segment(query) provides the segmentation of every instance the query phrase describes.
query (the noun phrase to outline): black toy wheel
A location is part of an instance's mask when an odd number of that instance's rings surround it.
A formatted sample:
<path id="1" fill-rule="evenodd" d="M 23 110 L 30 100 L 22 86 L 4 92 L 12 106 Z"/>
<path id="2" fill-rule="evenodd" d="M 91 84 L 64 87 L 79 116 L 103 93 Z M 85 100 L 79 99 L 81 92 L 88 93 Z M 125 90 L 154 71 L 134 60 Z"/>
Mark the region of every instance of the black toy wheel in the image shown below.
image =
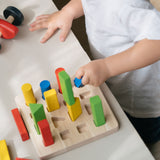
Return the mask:
<path id="1" fill-rule="evenodd" d="M 12 6 L 8 6 L 3 12 L 4 16 L 6 19 L 10 16 L 13 16 L 14 18 L 14 20 L 12 24 L 17 26 L 21 25 L 24 19 L 24 17 L 20 10 L 19 10 L 16 8 Z"/>

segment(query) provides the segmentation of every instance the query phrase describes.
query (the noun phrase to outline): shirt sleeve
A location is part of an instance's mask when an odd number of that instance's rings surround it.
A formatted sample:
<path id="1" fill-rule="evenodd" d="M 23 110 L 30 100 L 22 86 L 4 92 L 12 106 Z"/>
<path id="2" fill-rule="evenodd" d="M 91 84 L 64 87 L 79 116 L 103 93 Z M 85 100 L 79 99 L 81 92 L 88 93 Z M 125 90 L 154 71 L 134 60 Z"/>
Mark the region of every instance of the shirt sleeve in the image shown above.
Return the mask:
<path id="1" fill-rule="evenodd" d="M 129 36 L 134 43 L 143 39 L 160 40 L 160 12 L 154 9 L 144 8 L 137 7 L 133 6 L 126 5 L 121 9 L 120 14 L 119 13 L 121 23 L 123 24 L 127 31 Z"/>

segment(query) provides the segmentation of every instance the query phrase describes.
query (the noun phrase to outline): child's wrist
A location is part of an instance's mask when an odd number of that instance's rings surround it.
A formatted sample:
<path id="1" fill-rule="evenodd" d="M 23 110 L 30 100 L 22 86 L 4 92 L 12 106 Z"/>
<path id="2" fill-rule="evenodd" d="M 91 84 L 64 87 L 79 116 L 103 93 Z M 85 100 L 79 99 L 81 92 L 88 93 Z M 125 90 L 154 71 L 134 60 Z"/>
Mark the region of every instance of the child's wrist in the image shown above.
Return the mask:
<path id="1" fill-rule="evenodd" d="M 106 57 L 105 59 L 103 59 L 104 66 L 106 75 L 106 80 L 112 77 L 112 75 L 113 77 L 112 72 L 109 65 L 108 60 Z"/>
<path id="2" fill-rule="evenodd" d="M 73 20 L 74 19 L 78 18 L 84 15 L 83 9 L 82 5 L 81 0 L 71 0 L 69 3 L 62 8 L 62 11 L 64 11 L 68 14 L 72 16 Z"/>
<path id="3" fill-rule="evenodd" d="M 72 19 L 75 19 L 75 13 L 73 8 L 68 5 L 64 6 L 61 10 L 61 11 L 66 12 L 64 13 L 70 15 Z"/>

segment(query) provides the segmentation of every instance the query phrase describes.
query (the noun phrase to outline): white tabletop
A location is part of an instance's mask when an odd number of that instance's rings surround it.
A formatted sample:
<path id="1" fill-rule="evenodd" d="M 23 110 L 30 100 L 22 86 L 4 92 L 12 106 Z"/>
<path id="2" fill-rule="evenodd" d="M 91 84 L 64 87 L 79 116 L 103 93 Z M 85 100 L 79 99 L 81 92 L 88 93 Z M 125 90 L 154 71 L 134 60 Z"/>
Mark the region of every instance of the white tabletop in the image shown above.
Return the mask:
<path id="1" fill-rule="evenodd" d="M 41 30 L 33 32 L 29 32 L 29 24 L 34 20 L 37 15 L 48 13 L 51 13 L 57 10 L 51 0 L 26 0 L 28 1 L 16 0 L 12 1 L 8 0 L 0 0 L 0 15 L 3 15 L 3 11 L 7 6 L 12 5 L 17 7 L 23 12 L 25 19 L 22 26 L 20 26 L 18 35 L 13 40 L 1 40 L 2 48 L 0 52 L 0 71 L 1 75 L 0 82 L 0 123 L 0 140 L 5 139 L 9 147 L 9 151 L 12 159 L 15 159 L 15 157 L 28 158 L 36 160 L 40 160 L 39 159 L 33 146 L 31 140 L 22 142 L 11 113 L 11 109 L 16 108 L 16 105 L 14 100 L 15 96 L 21 94 L 21 86 L 25 83 L 31 83 L 34 89 L 38 89 L 40 81 L 47 79 L 52 82 L 56 81 L 54 70 L 59 67 L 63 67 L 71 75 L 73 75 L 79 67 L 89 62 L 89 58 L 71 31 L 65 43 L 59 42 L 59 31 L 47 43 L 43 44 L 39 42 L 45 31 L 46 30 Z M 95 160 L 99 159 L 104 160 L 143 160 L 141 159 L 150 160 L 154 159 L 151 154 L 130 123 L 119 105 L 111 93 L 107 86 L 104 83 L 102 87 L 108 101 L 120 124 L 120 129 L 115 133 L 78 148 L 50 159 L 59 160 L 75 160 L 90 159 Z"/>

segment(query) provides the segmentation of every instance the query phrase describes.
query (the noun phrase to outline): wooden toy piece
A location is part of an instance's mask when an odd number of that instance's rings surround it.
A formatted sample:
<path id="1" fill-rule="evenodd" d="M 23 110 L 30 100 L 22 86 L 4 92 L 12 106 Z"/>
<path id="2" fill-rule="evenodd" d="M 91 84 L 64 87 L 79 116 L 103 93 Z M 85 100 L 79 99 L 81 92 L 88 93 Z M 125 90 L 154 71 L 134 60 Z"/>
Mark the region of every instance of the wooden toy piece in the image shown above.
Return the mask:
<path id="1" fill-rule="evenodd" d="M 66 107 L 66 103 L 64 103 L 63 95 L 57 91 L 57 95 L 60 105 L 59 109 L 52 112 L 48 112 L 46 108 L 46 102 L 42 99 L 41 92 L 40 88 L 35 91 L 36 98 L 38 99 L 38 103 L 42 103 L 45 111 L 47 120 L 49 124 L 52 135 L 54 139 L 54 144 L 47 147 L 44 146 L 41 135 L 38 135 L 35 130 L 34 125 L 33 117 L 30 116 L 30 109 L 25 105 L 23 95 L 17 96 L 15 100 L 17 105 L 20 109 L 27 128 L 30 134 L 30 137 L 40 159 L 48 159 L 69 151 L 81 146 L 87 144 L 103 137 L 105 137 L 117 131 L 119 127 L 118 122 L 112 111 L 103 94 L 99 87 L 95 87 L 88 85 L 83 86 L 85 87 L 78 88 L 74 86 L 73 87 L 74 96 L 79 98 L 81 105 L 82 110 L 82 114 L 73 122 L 70 118 L 68 112 L 68 108 Z M 96 127 L 93 121 L 93 119 L 89 99 L 97 94 L 101 98 L 103 110 L 104 111 L 105 119 L 107 119 L 107 123 L 99 127 Z M 55 83 L 55 88 L 58 88 Z"/>
<path id="2" fill-rule="evenodd" d="M 0 37 L 6 39 L 13 39 L 16 35 L 18 32 L 18 28 L 12 24 L 4 20 L 0 19 Z"/>
<path id="3" fill-rule="evenodd" d="M 25 141 L 29 139 L 29 135 L 26 128 L 22 118 L 19 112 L 18 108 L 14 108 L 16 109 L 12 109 L 11 111 L 16 124 L 19 131 L 20 135 L 22 139 L 22 141 Z"/>
<path id="4" fill-rule="evenodd" d="M 53 144 L 54 144 L 54 142 L 51 132 L 49 124 L 47 120 L 45 119 L 40 121 L 39 120 L 38 124 L 42 137 L 44 145 L 45 146 L 49 146 Z"/>
<path id="5" fill-rule="evenodd" d="M 3 12 L 4 17 L 6 18 L 8 22 L 13 24 L 14 25 L 18 26 L 21 25 L 24 19 L 24 17 L 21 11 L 15 7 L 13 6 L 8 6 Z"/>
<path id="6" fill-rule="evenodd" d="M 75 103 L 75 99 L 73 93 L 71 81 L 69 75 L 64 71 L 62 71 L 58 73 L 59 77 L 59 78 L 62 90 L 63 97 L 65 101 L 68 105 L 73 105 Z"/>
<path id="7" fill-rule="evenodd" d="M 16 160 L 32 160 L 30 159 L 20 158 L 16 158 Z"/>
<path id="8" fill-rule="evenodd" d="M 45 119 L 46 119 L 46 117 L 43 106 L 42 104 L 29 104 L 31 112 L 32 117 L 34 121 L 34 125 L 38 135 L 39 134 L 40 134 L 39 128 L 37 123 L 42 120 Z"/>
<path id="9" fill-rule="evenodd" d="M 71 106 L 67 104 L 68 112 L 72 121 L 74 121 L 81 115 L 82 111 L 80 101 L 78 97 L 75 97 L 75 103 L 72 105 Z"/>
<path id="10" fill-rule="evenodd" d="M 93 116 L 93 120 L 95 124 L 96 127 L 103 125 L 106 123 L 104 114 L 101 100 L 99 96 L 97 95 L 90 98 L 90 100 L 91 108 Z"/>
<path id="11" fill-rule="evenodd" d="M 7 19 L 6 21 L 1 19 L 0 20 L 0 37 L 6 39 L 11 39 L 15 37 L 19 30 L 18 29 L 15 25 L 19 25 L 23 22 L 24 18 L 23 14 L 16 8 L 12 6 L 10 6 L 6 8 L 3 13 L 5 18 Z M 1 46 L 0 48 L 1 50 Z"/>
<path id="12" fill-rule="evenodd" d="M 30 103 L 36 103 L 36 99 L 33 92 L 31 84 L 27 83 L 23 84 L 21 88 L 23 93 L 26 105 L 29 106 Z"/>
<path id="13" fill-rule="evenodd" d="M 60 108 L 59 102 L 58 101 L 57 94 L 55 89 L 51 89 L 45 92 L 44 93 L 45 100 L 47 105 L 47 109 L 50 113 L 51 112 L 55 110 Z"/>
<path id="14" fill-rule="evenodd" d="M 57 68 L 55 71 L 55 73 L 58 85 L 59 89 L 59 92 L 62 93 L 61 85 L 60 84 L 59 75 L 58 75 L 61 71 L 65 71 L 65 69 L 63 68 Z"/>
<path id="15" fill-rule="evenodd" d="M 7 39 L 11 39 L 15 37 L 19 30 L 18 29 L 15 25 L 19 25 L 23 22 L 24 18 L 23 14 L 16 8 L 12 6 L 8 6 L 4 11 L 3 14 L 6 19 L 6 21 L 1 19 L 0 20 L 0 37 Z"/>
<path id="16" fill-rule="evenodd" d="M 10 160 L 10 156 L 9 153 L 6 142 L 5 140 L 0 140 L 0 160 Z"/>
<path id="17" fill-rule="evenodd" d="M 45 100 L 44 93 L 44 92 L 50 90 L 51 89 L 50 82 L 47 80 L 43 80 L 42 82 L 41 80 L 40 86 L 43 100 L 44 98 Z"/>
<path id="18" fill-rule="evenodd" d="M 79 78 L 75 77 L 74 82 L 75 86 L 79 88 L 84 86 L 82 83 L 82 79 L 77 79 Z"/>

